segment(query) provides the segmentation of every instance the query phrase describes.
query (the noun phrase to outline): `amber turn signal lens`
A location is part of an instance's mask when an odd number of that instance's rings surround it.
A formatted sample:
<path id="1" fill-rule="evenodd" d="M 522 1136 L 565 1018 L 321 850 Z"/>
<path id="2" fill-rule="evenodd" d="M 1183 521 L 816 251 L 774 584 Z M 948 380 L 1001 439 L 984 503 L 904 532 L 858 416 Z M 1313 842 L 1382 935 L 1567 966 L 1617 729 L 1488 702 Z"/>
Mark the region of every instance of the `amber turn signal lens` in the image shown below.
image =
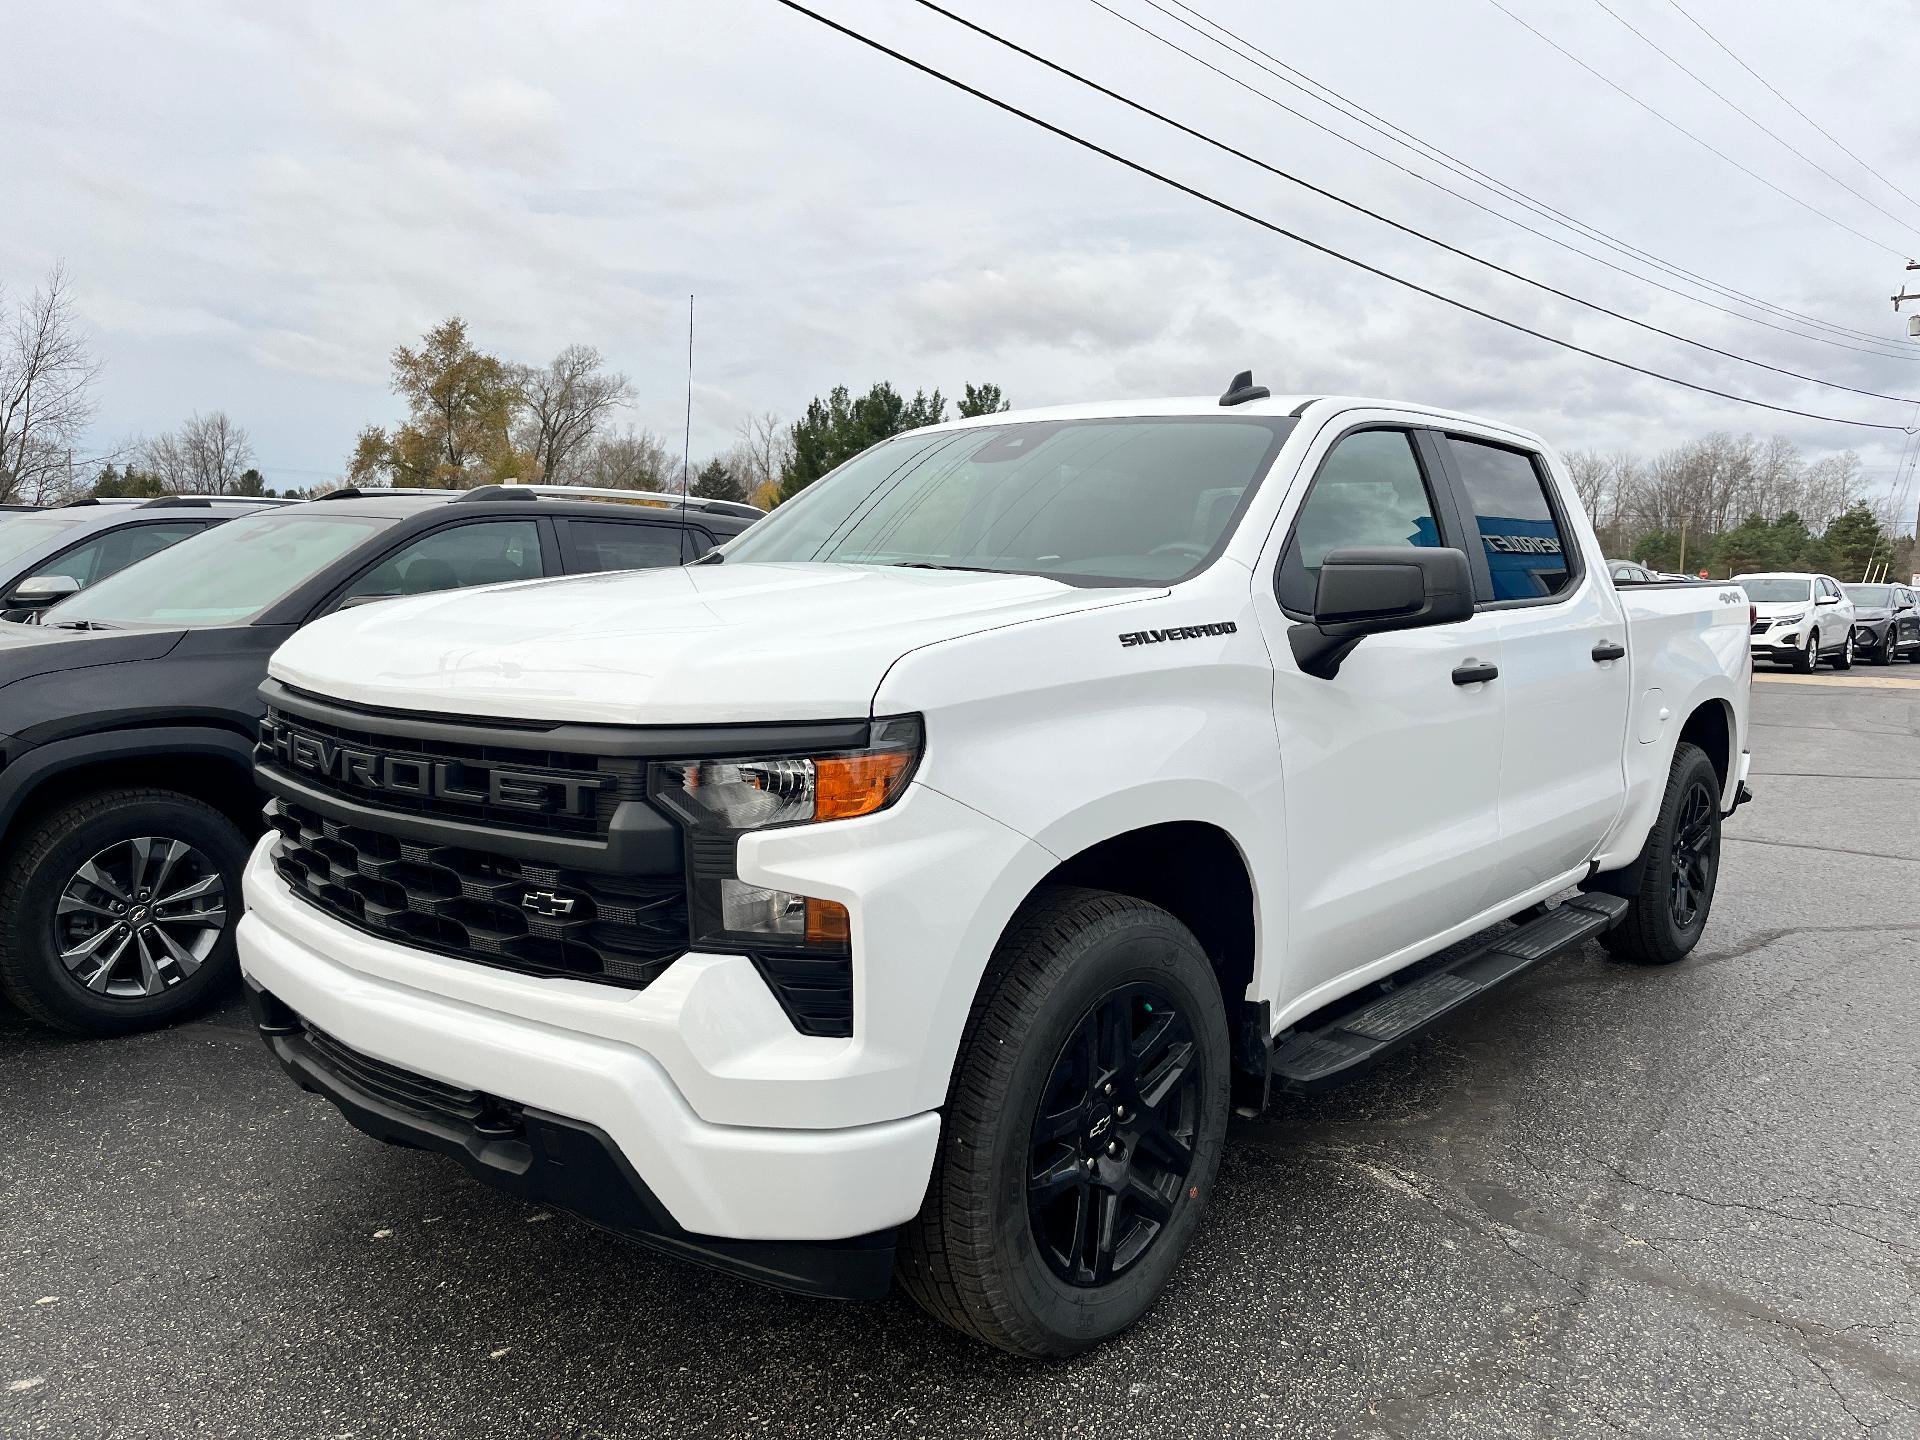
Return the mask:
<path id="1" fill-rule="evenodd" d="M 850 818 L 871 813 L 887 805 L 904 782 L 915 756 L 909 752 L 894 750 L 815 760 L 815 820 Z"/>
<path id="2" fill-rule="evenodd" d="M 846 907 L 836 902 L 807 897 L 805 904 L 805 920 L 806 940 L 808 944 L 847 945 L 850 941 L 850 917 Z"/>

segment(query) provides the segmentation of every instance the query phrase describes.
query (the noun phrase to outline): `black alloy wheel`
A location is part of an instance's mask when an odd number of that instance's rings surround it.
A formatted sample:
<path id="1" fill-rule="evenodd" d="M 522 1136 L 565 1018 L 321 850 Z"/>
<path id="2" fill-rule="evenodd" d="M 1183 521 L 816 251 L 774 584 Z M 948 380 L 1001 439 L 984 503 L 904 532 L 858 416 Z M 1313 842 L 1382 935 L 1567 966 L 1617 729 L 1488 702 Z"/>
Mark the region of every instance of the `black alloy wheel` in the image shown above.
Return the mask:
<path id="1" fill-rule="evenodd" d="M 1107 992 L 1082 1019 L 1056 1057 L 1032 1121 L 1027 1189 L 1028 1216 L 1039 1253 L 1056 1276 L 1073 1286 L 1101 1286 L 1126 1273 L 1146 1254 L 1171 1218 L 1193 1168 L 1201 1108 L 1201 1079 L 1191 1022 L 1163 987 L 1135 982 Z"/>
<path id="2" fill-rule="evenodd" d="M 1717 796 L 1703 779 L 1693 778 L 1681 801 L 1671 849 L 1671 869 L 1669 889 L 1669 911 L 1674 926 L 1681 931 L 1692 929 L 1710 902 L 1718 860 Z"/>

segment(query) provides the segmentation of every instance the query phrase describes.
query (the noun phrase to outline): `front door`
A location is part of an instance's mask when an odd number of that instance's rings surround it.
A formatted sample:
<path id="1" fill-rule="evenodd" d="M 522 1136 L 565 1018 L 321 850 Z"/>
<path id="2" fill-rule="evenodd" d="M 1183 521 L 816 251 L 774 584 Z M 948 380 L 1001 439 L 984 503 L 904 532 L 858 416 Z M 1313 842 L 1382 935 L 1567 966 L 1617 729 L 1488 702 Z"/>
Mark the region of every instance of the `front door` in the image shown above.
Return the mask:
<path id="1" fill-rule="evenodd" d="M 1459 546 L 1462 526 L 1430 468 L 1432 437 L 1405 426 L 1353 426 L 1316 442 L 1303 466 L 1314 477 L 1290 525 L 1277 530 L 1256 576 L 1254 603 L 1275 662 L 1275 715 L 1285 786 L 1290 922 L 1280 1005 L 1308 997 L 1317 1004 L 1359 984 L 1379 963 L 1469 919 L 1488 904 L 1497 847 L 1504 694 L 1500 680 L 1457 683 L 1475 664 L 1503 668 L 1498 616 L 1481 615 L 1453 625 L 1368 637 L 1327 681 L 1303 673 L 1294 665 L 1286 631 L 1309 615 L 1322 557 L 1331 549 L 1357 545 Z"/>

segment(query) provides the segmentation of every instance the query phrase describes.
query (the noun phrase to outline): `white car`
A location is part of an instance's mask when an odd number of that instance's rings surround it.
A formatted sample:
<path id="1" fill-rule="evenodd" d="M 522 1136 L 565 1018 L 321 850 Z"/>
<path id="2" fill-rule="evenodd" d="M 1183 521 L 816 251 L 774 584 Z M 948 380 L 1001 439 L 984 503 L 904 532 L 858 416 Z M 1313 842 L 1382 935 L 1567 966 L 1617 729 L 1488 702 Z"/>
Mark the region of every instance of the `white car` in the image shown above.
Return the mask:
<path id="1" fill-rule="evenodd" d="M 238 948 L 261 1033 L 286 1069 L 371 1135 L 448 1154 L 488 1181 L 667 1250 L 801 1292 L 870 1297 L 896 1276 L 924 1308 L 974 1336 L 1027 1356 L 1079 1352 L 1131 1323 L 1160 1292 L 1208 1204 L 1231 1110 L 1343 1079 L 1473 996 L 1590 936 L 1640 962 L 1676 962 L 1700 939 L 1715 892 L 1721 817 L 1747 796 L 1748 598 L 1735 586 L 1681 582 L 1616 589 L 1562 464 L 1536 437 L 1500 423 L 1394 401 L 1269 394 L 1243 374 L 1225 396 L 990 415 L 900 435 L 853 459 L 710 557 L 686 568 L 391 601 L 318 620 L 274 656 L 260 766 L 274 828 L 251 857 Z M 1409 976 L 1409 967 L 1512 917 L 1519 925 Z"/>
<path id="2" fill-rule="evenodd" d="M 1759 572 L 1734 576 L 1732 582 L 1744 588 L 1756 612 L 1749 639 L 1752 658 L 1788 664 L 1802 673 L 1811 672 L 1822 659 L 1840 671 L 1852 668 L 1855 642 L 1855 605 L 1839 582 L 1829 575 L 1803 572 Z"/>

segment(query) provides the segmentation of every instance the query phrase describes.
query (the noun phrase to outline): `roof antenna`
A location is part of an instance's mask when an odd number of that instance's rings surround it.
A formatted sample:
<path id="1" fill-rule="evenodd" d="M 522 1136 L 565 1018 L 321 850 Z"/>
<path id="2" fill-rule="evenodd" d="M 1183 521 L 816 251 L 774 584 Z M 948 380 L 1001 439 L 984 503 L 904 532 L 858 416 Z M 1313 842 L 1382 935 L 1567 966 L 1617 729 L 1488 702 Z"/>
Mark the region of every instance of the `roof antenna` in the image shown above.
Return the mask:
<path id="1" fill-rule="evenodd" d="M 1271 393 L 1268 387 L 1254 385 L 1251 370 L 1243 370 L 1234 376 L 1226 392 L 1221 395 L 1218 402 L 1221 407 L 1232 406 L 1255 400 L 1270 398 Z"/>
<path id="2" fill-rule="evenodd" d="M 688 360 L 685 429 L 683 439 L 683 462 L 681 504 L 681 521 L 684 526 L 689 493 L 690 441 L 694 349 L 694 294 L 689 293 Z"/>

